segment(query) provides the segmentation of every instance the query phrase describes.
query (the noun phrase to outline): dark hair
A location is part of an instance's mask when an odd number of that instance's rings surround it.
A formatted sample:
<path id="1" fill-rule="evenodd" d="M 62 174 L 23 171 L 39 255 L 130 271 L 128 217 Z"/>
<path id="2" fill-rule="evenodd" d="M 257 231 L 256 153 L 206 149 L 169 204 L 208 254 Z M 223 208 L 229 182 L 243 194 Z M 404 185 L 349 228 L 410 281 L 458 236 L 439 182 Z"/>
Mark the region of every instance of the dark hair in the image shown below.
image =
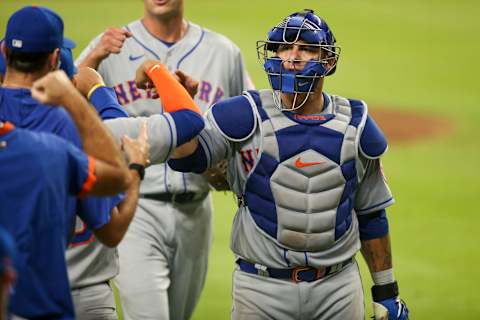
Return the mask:
<path id="1" fill-rule="evenodd" d="M 7 65 L 17 71 L 27 73 L 31 73 L 39 71 L 43 69 L 48 60 L 48 57 L 51 52 L 22 52 L 6 49 L 6 57 Z"/>

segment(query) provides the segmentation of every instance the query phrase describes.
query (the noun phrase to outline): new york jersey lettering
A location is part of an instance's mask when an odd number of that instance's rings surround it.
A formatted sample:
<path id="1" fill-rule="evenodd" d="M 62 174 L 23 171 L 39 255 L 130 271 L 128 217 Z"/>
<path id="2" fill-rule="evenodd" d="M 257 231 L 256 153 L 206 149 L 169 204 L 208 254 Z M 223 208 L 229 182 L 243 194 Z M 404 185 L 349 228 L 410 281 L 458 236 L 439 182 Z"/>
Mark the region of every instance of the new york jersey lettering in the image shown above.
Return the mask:
<path id="1" fill-rule="evenodd" d="M 251 171 L 255 164 L 255 161 L 253 155 L 253 150 L 251 149 L 242 149 L 241 151 L 240 149 L 240 154 L 244 171 L 247 173 Z M 256 153 L 257 155 L 259 150 L 257 147 L 256 149 Z"/>
<path id="2" fill-rule="evenodd" d="M 130 80 L 123 83 L 119 83 L 113 87 L 117 96 L 119 103 L 123 106 L 127 105 L 140 99 L 154 99 L 159 97 L 155 94 L 153 94 L 151 90 L 140 90 L 137 88 L 134 80 Z M 214 87 L 210 82 L 206 81 L 201 81 L 199 85 L 199 91 L 197 95 L 197 98 L 205 102 L 209 105 L 213 104 L 219 101 L 223 98 L 225 94 L 224 90 L 220 87 Z"/>

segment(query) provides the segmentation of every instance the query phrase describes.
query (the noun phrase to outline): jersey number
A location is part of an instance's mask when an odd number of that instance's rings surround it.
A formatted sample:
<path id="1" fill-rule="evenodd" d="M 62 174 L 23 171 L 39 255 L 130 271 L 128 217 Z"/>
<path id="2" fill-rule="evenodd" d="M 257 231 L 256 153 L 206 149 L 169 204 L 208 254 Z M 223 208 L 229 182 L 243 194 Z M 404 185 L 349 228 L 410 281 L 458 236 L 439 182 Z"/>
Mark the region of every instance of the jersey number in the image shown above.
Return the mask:
<path id="1" fill-rule="evenodd" d="M 70 244 L 70 247 L 75 247 L 88 244 L 89 243 L 93 241 L 94 237 L 93 231 L 87 228 L 86 224 L 80 219 L 77 218 L 75 233 L 74 237 Z"/>

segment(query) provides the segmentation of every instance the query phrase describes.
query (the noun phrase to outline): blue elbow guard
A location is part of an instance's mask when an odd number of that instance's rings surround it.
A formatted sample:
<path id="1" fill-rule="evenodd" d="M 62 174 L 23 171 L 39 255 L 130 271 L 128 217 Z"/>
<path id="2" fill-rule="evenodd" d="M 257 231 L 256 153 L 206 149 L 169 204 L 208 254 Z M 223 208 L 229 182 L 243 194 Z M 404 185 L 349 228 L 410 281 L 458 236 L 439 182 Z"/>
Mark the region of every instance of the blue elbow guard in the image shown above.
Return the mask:
<path id="1" fill-rule="evenodd" d="M 90 101 L 97 111 L 102 120 L 113 119 L 123 117 L 128 117 L 128 115 L 118 102 L 117 97 L 113 89 L 107 86 L 103 86 L 96 89 L 92 94 L 90 98 Z"/>
<path id="2" fill-rule="evenodd" d="M 203 148 L 200 143 L 194 153 L 189 156 L 183 158 L 177 159 L 169 159 L 168 164 L 173 170 L 183 172 L 189 172 L 200 173 L 204 172 L 207 168 L 207 159 Z"/>
<path id="3" fill-rule="evenodd" d="M 191 110 L 186 109 L 182 109 L 175 112 L 170 113 L 175 123 L 177 135 L 177 147 L 187 142 L 199 134 L 204 127 L 204 121 L 202 116 Z"/>
<path id="4" fill-rule="evenodd" d="M 253 109 L 248 100 L 245 96 L 236 96 L 219 102 L 212 107 L 211 109 L 213 117 L 218 127 L 224 136 L 233 141 L 243 141 L 252 135 L 256 127 L 256 122 Z"/>
<path id="5" fill-rule="evenodd" d="M 361 241 L 369 240 L 382 237 L 388 234 L 388 221 L 385 209 L 368 214 L 358 216 L 360 237 Z"/>

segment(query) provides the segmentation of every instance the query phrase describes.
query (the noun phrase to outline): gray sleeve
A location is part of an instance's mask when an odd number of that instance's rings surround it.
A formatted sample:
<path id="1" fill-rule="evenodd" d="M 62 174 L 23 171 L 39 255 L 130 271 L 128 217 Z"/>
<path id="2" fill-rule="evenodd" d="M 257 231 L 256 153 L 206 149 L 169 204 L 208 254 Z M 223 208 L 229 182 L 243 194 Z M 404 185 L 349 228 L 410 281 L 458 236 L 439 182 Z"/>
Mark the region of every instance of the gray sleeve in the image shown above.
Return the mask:
<path id="1" fill-rule="evenodd" d="M 383 209 L 393 204 L 394 200 L 383 173 L 380 159 L 368 159 L 360 155 L 360 161 L 356 163 L 360 168 L 356 171 L 360 171 L 362 178 L 358 187 L 355 202 L 355 209 L 358 215 L 366 214 Z"/>
<path id="2" fill-rule="evenodd" d="M 153 115 L 149 117 L 125 118 L 118 118 L 104 121 L 105 125 L 109 128 L 117 142 L 120 143 L 120 138 L 124 135 L 134 138 L 138 137 L 139 128 L 143 121 L 147 121 L 148 131 L 148 140 L 150 144 L 150 159 L 152 164 L 165 162 L 171 154 L 176 146 L 176 138 L 177 136 L 175 124 L 170 114 L 166 113 L 165 114 Z"/>
<path id="3" fill-rule="evenodd" d="M 78 66 L 86 57 L 95 47 L 98 44 L 103 33 L 93 39 L 83 50 L 80 54 L 75 61 L 75 66 L 79 67 Z"/>
<path id="4" fill-rule="evenodd" d="M 201 145 L 205 153 L 207 160 L 207 167 L 209 168 L 213 167 L 217 164 L 224 159 L 230 158 L 233 154 L 231 145 L 228 139 L 226 139 L 217 127 L 213 119 L 213 116 L 210 110 L 204 115 L 205 123 L 205 127 L 200 133 L 198 137 Z"/>
<path id="5" fill-rule="evenodd" d="M 245 67 L 245 63 L 239 48 L 234 44 L 232 42 L 233 50 L 233 58 L 234 56 L 232 74 L 230 80 L 231 96 L 241 95 L 243 91 L 247 90 L 251 90 L 255 89 L 252 81 Z"/>

